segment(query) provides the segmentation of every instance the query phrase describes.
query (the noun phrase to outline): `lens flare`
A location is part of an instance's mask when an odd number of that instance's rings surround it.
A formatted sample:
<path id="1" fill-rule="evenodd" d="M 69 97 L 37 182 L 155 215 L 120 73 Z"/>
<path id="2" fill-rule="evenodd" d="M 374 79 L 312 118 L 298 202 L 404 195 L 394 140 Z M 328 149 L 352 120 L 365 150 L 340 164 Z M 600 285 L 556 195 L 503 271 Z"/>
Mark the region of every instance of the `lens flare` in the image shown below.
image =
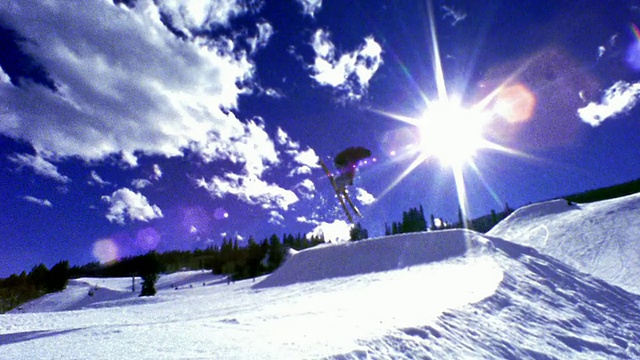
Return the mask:
<path id="1" fill-rule="evenodd" d="M 229 217 L 229 214 L 224 208 L 220 207 L 218 208 L 216 208 L 214 212 L 214 216 L 216 220 L 220 220 L 225 219 Z"/>
<path id="2" fill-rule="evenodd" d="M 640 71 L 640 29 L 636 25 L 632 23 L 631 26 L 631 30 L 634 36 L 634 40 L 629 46 L 627 50 L 626 57 L 626 61 L 629 66 L 636 71 Z"/>
<path id="3" fill-rule="evenodd" d="M 529 120 L 533 115 L 536 103 L 536 97 L 524 84 L 516 84 L 514 85 L 506 86 L 498 90 L 498 91 L 491 107 L 492 112 L 499 116 L 510 123 L 520 123 Z"/>
<path id="4" fill-rule="evenodd" d="M 93 246 L 93 254 L 96 259 L 101 263 L 108 263 L 117 260 L 119 257 L 119 248 L 115 241 L 111 239 L 102 239 L 95 242 Z"/>
<path id="5" fill-rule="evenodd" d="M 136 240 L 135 242 L 137 247 L 146 251 L 150 251 L 156 249 L 160 241 L 160 234 L 153 228 L 149 227 L 139 231 L 136 236 Z"/>

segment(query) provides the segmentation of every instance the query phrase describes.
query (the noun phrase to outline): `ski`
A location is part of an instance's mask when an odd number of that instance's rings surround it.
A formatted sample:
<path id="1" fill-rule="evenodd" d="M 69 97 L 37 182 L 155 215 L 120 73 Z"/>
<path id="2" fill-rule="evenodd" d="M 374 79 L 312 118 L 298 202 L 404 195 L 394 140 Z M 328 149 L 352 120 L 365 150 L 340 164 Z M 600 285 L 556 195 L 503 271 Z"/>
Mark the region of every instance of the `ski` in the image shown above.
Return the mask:
<path id="1" fill-rule="evenodd" d="M 345 201 L 343 197 L 344 196 L 357 214 L 361 216 L 359 212 L 355 207 L 348 196 L 348 195 L 341 192 L 337 185 L 334 177 L 331 172 L 322 159 L 318 161 L 329 179 L 337 197 L 347 217 L 351 223 L 355 223 L 354 222 L 353 218 L 346 205 Z"/>
<path id="2" fill-rule="evenodd" d="M 360 217 L 362 217 L 362 215 L 354 204 L 350 198 L 349 194 L 347 193 L 346 188 L 343 194 L 349 204 L 355 213 L 356 214 Z"/>

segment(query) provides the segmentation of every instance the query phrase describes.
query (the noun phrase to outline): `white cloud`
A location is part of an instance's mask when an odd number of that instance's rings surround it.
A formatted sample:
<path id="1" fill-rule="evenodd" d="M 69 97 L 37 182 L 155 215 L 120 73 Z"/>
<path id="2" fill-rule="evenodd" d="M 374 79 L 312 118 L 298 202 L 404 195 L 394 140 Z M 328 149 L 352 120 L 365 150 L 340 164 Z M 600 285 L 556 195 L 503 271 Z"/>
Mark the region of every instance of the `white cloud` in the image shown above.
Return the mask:
<path id="1" fill-rule="evenodd" d="M 213 140 L 221 140 L 231 146 L 232 142 L 223 137 L 226 128 L 242 127 L 242 123 L 228 110 L 236 108 L 238 95 L 244 92 L 237 84 L 251 81 L 254 69 L 245 52 L 235 49 L 232 41 L 208 42 L 202 39 L 179 39 L 162 24 L 158 9 L 151 0 L 140 0 L 133 9 L 116 6 L 107 1 L 87 1 L 77 2 L 26 0 L 11 4 L 11 17 L 5 17 L 7 26 L 16 30 L 25 40 L 24 50 L 45 69 L 58 88 L 58 92 L 27 82 L 19 89 L 9 83 L 0 82 L 0 97 L 8 111 L 0 113 L 0 133 L 29 141 L 44 158 L 78 156 L 86 160 L 100 160 L 118 152 L 130 165 L 136 165 L 137 159 L 134 153 L 157 154 L 168 156 L 180 156 L 185 148 L 212 140 L 211 134 L 218 134 Z M 166 1 L 159 6 L 176 9 L 182 6 L 185 26 L 224 23 L 240 11 L 237 3 Z M 53 13 L 57 21 L 50 21 Z"/>
<path id="2" fill-rule="evenodd" d="M 206 161 L 210 161 L 222 159 L 226 159 L 238 164 L 244 164 L 244 174 L 257 176 L 261 176 L 268 167 L 269 164 L 275 164 L 279 163 L 278 154 L 272 140 L 266 132 L 264 126 L 255 121 L 250 121 L 245 124 L 238 123 L 210 134 L 210 139 L 206 145 L 198 149 Z"/>
<path id="3" fill-rule="evenodd" d="M 382 63 L 382 47 L 371 37 L 367 37 L 364 44 L 354 51 L 339 56 L 336 52 L 335 46 L 330 39 L 330 34 L 326 31 L 319 28 L 313 36 L 311 45 L 316 53 L 316 57 L 312 68 L 312 76 L 319 84 L 333 87 L 345 93 L 348 99 L 360 99 L 368 87 L 369 82 Z"/>
<path id="4" fill-rule="evenodd" d="M 162 210 L 157 205 L 151 205 L 143 195 L 126 188 L 117 189 L 111 196 L 103 196 L 101 199 L 109 204 L 109 209 L 106 218 L 111 222 L 115 222 L 124 226 L 126 218 L 132 221 L 148 221 L 157 218 L 163 218 Z"/>
<path id="5" fill-rule="evenodd" d="M 52 203 L 49 200 L 45 199 L 41 199 L 31 196 L 24 196 L 23 199 L 34 204 L 35 204 L 46 207 L 53 207 Z"/>
<path id="6" fill-rule="evenodd" d="M 268 209 L 275 209 L 288 210 L 288 207 L 300 200 L 296 194 L 292 191 L 281 188 L 277 185 L 268 183 L 254 175 L 241 175 L 228 173 L 223 177 L 214 176 L 208 183 L 204 178 L 197 181 L 199 187 L 205 188 L 212 196 L 221 198 L 229 194 L 236 196 L 244 202 L 253 205 L 259 205 L 263 208 Z"/>
<path id="7" fill-rule="evenodd" d="M 346 222 L 342 220 L 335 220 L 331 223 L 323 222 L 316 226 L 312 231 L 307 234 L 307 237 L 314 236 L 318 236 L 323 235 L 326 242 L 337 242 L 346 241 L 350 239 L 350 233 L 351 225 Z"/>
<path id="8" fill-rule="evenodd" d="M 150 177 L 154 180 L 158 180 L 162 178 L 163 173 L 159 165 L 158 164 L 154 164 L 153 167 L 153 175 Z"/>
<path id="9" fill-rule="evenodd" d="M 189 36 L 193 36 L 192 32 L 210 29 L 215 26 L 228 26 L 230 19 L 246 12 L 247 10 L 243 1 L 228 0 L 224 1 L 201 0 L 197 1 L 189 0 L 158 0 L 156 2 L 160 11 L 166 15 L 171 22 L 172 26 Z"/>
<path id="10" fill-rule="evenodd" d="M 276 89 L 270 88 L 268 88 L 264 91 L 267 96 L 278 99 L 285 98 L 285 95 L 280 91 Z"/>
<path id="11" fill-rule="evenodd" d="M 313 149 L 309 148 L 302 151 L 292 150 L 287 152 L 293 159 L 294 168 L 290 171 L 289 176 L 300 175 L 308 175 L 312 173 L 312 169 L 320 168 L 319 162 L 319 158 Z"/>
<path id="12" fill-rule="evenodd" d="M 298 184 L 297 184 L 295 188 L 300 195 L 306 199 L 311 199 L 315 197 L 316 190 L 315 185 L 310 179 L 305 179 Z"/>
<path id="13" fill-rule="evenodd" d="M 246 39 L 250 44 L 250 50 L 252 53 L 259 49 L 266 47 L 270 39 L 274 33 L 273 27 L 269 23 L 265 22 L 257 23 L 257 37 Z"/>
<path id="14" fill-rule="evenodd" d="M 0 68 L 0 83 L 9 84 L 10 84 L 10 77 L 5 73 L 1 67 Z"/>
<path id="15" fill-rule="evenodd" d="M 278 225 L 282 225 L 285 219 L 283 215 L 281 215 L 278 211 L 274 210 L 273 210 L 269 212 L 269 217 L 268 222 L 272 224 Z"/>
<path id="16" fill-rule="evenodd" d="M 142 189 L 153 184 L 147 179 L 134 179 L 130 185 L 137 189 Z"/>
<path id="17" fill-rule="evenodd" d="M 70 178 L 59 173 L 57 167 L 50 162 L 46 160 L 39 155 L 20 154 L 16 154 L 8 157 L 9 160 L 19 165 L 20 168 L 25 167 L 31 168 L 36 174 L 63 183 L 67 183 L 71 182 Z"/>
<path id="18" fill-rule="evenodd" d="M 322 5 L 322 0 L 297 0 L 297 1 L 303 8 L 303 13 L 312 17 L 321 9 Z"/>
<path id="19" fill-rule="evenodd" d="M 294 157 L 294 161 L 299 164 L 311 168 L 320 168 L 319 162 L 319 158 L 313 149 L 309 148 L 305 150 L 297 152 Z"/>
<path id="20" fill-rule="evenodd" d="M 297 218 L 296 216 L 296 221 L 298 222 L 305 223 L 314 224 L 316 225 L 320 223 L 312 219 L 307 218 L 306 216 L 298 216 Z"/>
<path id="21" fill-rule="evenodd" d="M 278 127 L 277 130 L 276 138 L 279 145 L 283 146 L 288 150 L 295 150 L 299 149 L 300 145 L 298 142 L 293 141 L 285 131 L 280 127 Z"/>
<path id="22" fill-rule="evenodd" d="M 371 194 L 365 190 L 361 188 L 356 188 L 356 199 L 361 203 L 364 205 L 369 205 L 375 202 L 375 197 Z"/>
<path id="23" fill-rule="evenodd" d="M 91 179 L 90 179 L 88 183 L 92 185 L 97 185 L 101 187 L 106 186 L 111 184 L 110 182 L 103 180 L 95 170 L 92 170 L 90 174 Z"/>
<path id="24" fill-rule="evenodd" d="M 318 164 L 319 158 L 311 147 L 304 150 L 299 150 L 300 146 L 298 142 L 292 140 L 286 132 L 282 128 L 278 127 L 276 136 L 276 140 L 279 145 L 285 148 L 285 153 L 291 157 L 295 167 L 290 171 L 289 176 L 304 174 L 310 174 L 312 168 L 318 168 L 321 166 Z"/>
<path id="25" fill-rule="evenodd" d="M 600 103 L 591 102 L 586 107 L 578 109 L 578 115 L 583 121 L 595 127 L 599 125 L 605 120 L 625 113 L 629 111 L 637 104 L 640 99 L 640 82 L 633 84 L 628 83 L 624 81 L 618 81 L 605 91 Z"/>

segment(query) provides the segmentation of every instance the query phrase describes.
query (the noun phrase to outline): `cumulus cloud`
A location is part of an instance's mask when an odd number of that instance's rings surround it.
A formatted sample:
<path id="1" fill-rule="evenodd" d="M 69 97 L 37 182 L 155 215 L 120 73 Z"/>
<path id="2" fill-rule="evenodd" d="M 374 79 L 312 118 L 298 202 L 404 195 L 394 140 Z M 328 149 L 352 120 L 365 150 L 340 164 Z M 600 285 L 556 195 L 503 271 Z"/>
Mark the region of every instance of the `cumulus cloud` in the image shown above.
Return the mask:
<path id="1" fill-rule="evenodd" d="M 382 63 L 382 47 L 371 37 L 367 37 L 363 45 L 351 52 L 341 55 L 337 53 L 336 48 L 330 38 L 330 33 L 319 28 L 313 36 L 311 44 L 316 54 L 315 62 L 311 67 L 313 79 L 321 85 L 334 87 L 349 99 L 360 99 L 367 90 L 369 82 Z"/>
<path id="2" fill-rule="evenodd" d="M 299 144 L 290 138 L 288 134 L 281 128 L 277 129 L 275 141 L 268 135 L 260 121 L 250 121 L 243 126 L 233 129 L 228 129 L 227 137 L 234 140 L 233 147 L 226 146 L 219 142 L 210 141 L 207 147 L 199 150 L 207 162 L 217 159 L 226 159 L 236 164 L 243 165 L 239 173 L 226 172 L 223 176 L 214 176 L 209 180 L 201 179 L 197 181 L 198 186 L 207 189 L 212 196 L 220 198 L 230 195 L 235 196 L 247 203 L 260 206 L 266 209 L 276 209 L 287 210 L 291 204 L 295 203 L 300 200 L 293 191 L 285 189 L 274 183 L 269 183 L 261 178 L 264 172 L 272 166 L 280 164 L 282 161 L 279 156 L 283 154 L 287 157 L 287 165 L 294 168 L 290 171 L 289 176 L 311 173 L 311 168 L 318 168 L 318 157 L 313 149 L 308 148 L 302 151 L 299 150 Z"/>
<path id="3" fill-rule="evenodd" d="M 110 205 L 106 217 L 109 221 L 124 225 L 127 218 L 131 221 L 142 221 L 146 222 L 150 220 L 163 217 L 162 211 L 157 205 L 153 205 L 148 202 L 147 198 L 142 195 L 127 188 L 122 188 L 113 192 L 111 196 L 102 196 L 102 200 Z"/>
<path id="4" fill-rule="evenodd" d="M 275 164 L 279 163 L 278 154 L 275 148 L 275 144 L 265 130 L 263 125 L 256 121 L 250 121 L 245 124 L 237 123 L 210 134 L 210 139 L 206 145 L 198 149 L 199 152 L 207 162 L 216 160 L 225 159 L 237 164 L 242 164 L 244 173 L 248 175 L 261 176 L 270 164 Z"/>
<path id="5" fill-rule="evenodd" d="M 278 225 L 282 225 L 285 219 L 283 215 L 281 215 L 278 211 L 274 210 L 271 210 L 269 213 L 269 217 L 268 222 L 272 224 Z"/>
<path id="6" fill-rule="evenodd" d="M 319 158 L 313 149 L 307 148 L 308 149 L 295 153 L 294 160 L 296 163 L 309 168 L 320 168 L 319 162 Z"/>
<path id="7" fill-rule="evenodd" d="M 288 210 L 291 205 L 299 201 L 298 197 L 293 191 L 285 189 L 275 184 L 269 183 L 259 178 L 255 175 L 243 175 L 228 173 L 221 177 L 216 175 L 208 181 L 200 178 L 197 182 L 198 186 L 206 189 L 214 197 L 222 198 L 229 194 L 237 197 L 244 202 L 253 205 L 259 205 L 263 208 L 268 209 L 275 209 Z"/>
<path id="8" fill-rule="evenodd" d="M 325 242 L 339 242 L 346 241 L 350 239 L 350 233 L 351 225 L 346 222 L 342 220 L 335 220 L 330 223 L 326 222 L 322 222 L 315 227 L 312 231 L 307 234 L 307 237 L 316 236 L 324 236 Z"/>
<path id="9" fill-rule="evenodd" d="M 23 199 L 31 203 L 42 206 L 47 207 L 53 207 L 52 203 L 49 200 L 45 199 L 41 199 L 31 196 L 24 196 Z"/>
<path id="10" fill-rule="evenodd" d="M 364 189 L 360 188 L 356 188 L 356 199 L 361 203 L 364 205 L 369 205 L 375 202 L 375 197 Z"/>
<path id="11" fill-rule="evenodd" d="M 238 95 L 245 92 L 238 84 L 251 82 L 254 68 L 246 52 L 236 51 L 232 41 L 210 41 L 199 38 L 181 39 L 167 29 L 160 16 L 161 10 L 150 0 L 140 0 L 134 8 L 119 7 L 108 1 L 52 2 L 25 0 L 14 3 L 0 16 L 0 20 L 24 39 L 23 51 L 44 68 L 55 85 L 55 89 L 23 81 L 19 88 L 10 82 L 0 82 L 0 95 L 7 110 L 0 114 L 0 133 L 28 141 L 46 158 L 53 157 L 78 156 L 86 160 L 100 160 L 113 154 L 120 154 L 123 160 L 133 165 L 137 165 L 137 153 L 181 156 L 184 149 L 194 144 L 203 144 L 216 139 L 231 147 L 233 143 L 223 136 L 226 128 L 242 128 L 242 123 L 228 110 L 236 108 Z M 183 7 L 189 11 L 183 12 L 185 28 L 193 24 L 199 26 L 226 22 L 230 16 L 241 12 L 233 2 L 222 3 L 165 1 L 158 5 L 166 12 Z M 50 21 L 52 14 L 56 14 L 56 21 Z"/>
<path id="12" fill-rule="evenodd" d="M 288 175 L 291 177 L 297 175 L 308 175 L 312 173 L 312 169 L 320 168 L 319 162 L 319 158 L 313 149 L 307 148 L 306 150 L 300 151 L 295 150 L 288 153 L 294 158 L 292 160 L 293 168 Z"/>
<path id="13" fill-rule="evenodd" d="M 318 162 L 319 158 L 313 149 L 309 148 L 300 151 L 300 144 L 297 142 L 292 140 L 286 132 L 282 128 L 278 127 L 276 136 L 276 140 L 279 145 L 285 149 L 284 152 L 291 157 L 292 163 L 294 167 L 289 174 L 289 176 L 304 174 L 310 174 L 313 168 L 319 168 L 320 166 Z"/>
<path id="14" fill-rule="evenodd" d="M 295 150 L 299 149 L 300 145 L 298 142 L 293 141 L 287 133 L 280 127 L 277 127 L 276 139 L 279 145 L 283 146 L 287 150 Z"/>
<path id="15" fill-rule="evenodd" d="M 9 160 L 19 165 L 19 168 L 27 167 L 33 170 L 38 175 L 63 183 L 67 183 L 71 182 L 70 178 L 59 173 L 57 167 L 50 162 L 46 160 L 39 155 L 20 154 L 16 154 L 8 157 Z"/>
<path id="16" fill-rule="evenodd" d="M 640 82 L 633 84 L 622 81 L 618 81 L 605 91 L 600 103 L 592 102 L 577 111 L 580 118 L 585 122 L 595 127 L 599 125 L 605 120 L 628 112 L 637 104 L 640 99 Z"/>
<path id="17" fill-rule="evenodd" d="M 185 35 L 190 37 L 199 32 L 205 30 L 218 26 L 228 26 L 231 19 L 246 12 L 248 9 L 245 1 L 234 0 L 222 1 L 218 1 L 206 0 L 202 1 L 184 0 L 159 0 L 155 2 L 160 11 L 167 19 L 175 30 L 181 32 Z"/>
<path id="18" fill-rule="evenodd" d="M 300 194 L 303 198 L 307 199 L 311 199 L 315 197 L 316 190 L 315 185 L 310 179 L 304 179 L 304 180 L 297 184 L 295 188 L 299 195 Z"/>

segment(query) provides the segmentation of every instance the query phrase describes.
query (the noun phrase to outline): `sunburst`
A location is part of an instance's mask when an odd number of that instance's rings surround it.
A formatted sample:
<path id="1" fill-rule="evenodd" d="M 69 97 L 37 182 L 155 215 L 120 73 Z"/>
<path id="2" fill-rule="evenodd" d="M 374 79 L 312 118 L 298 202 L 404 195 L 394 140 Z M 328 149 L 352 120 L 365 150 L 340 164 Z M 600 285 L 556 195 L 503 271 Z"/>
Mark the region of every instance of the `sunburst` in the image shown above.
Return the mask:
<path id="1" fill-rule="evenodd" d="M 519 156 L 529 157 L 528 155 L 500 145 L 487 139 L 486 134 L 498 109 L 489 108 L 506 83 L 498 87 L 488 96 L 481 101 L 469 107 L 465 107 L 457 98 L 448 94 L 439 53 L 432 3 L 427 0 L 427 7 L 429 19 L 432 50 L 431 48 L 434 77 L 437 89 L 437 99 L 431 100 L 423 95 L 426 103 L 424 112 L 417 118 L 375 110 L 375 111 L 395 120 L 403 122 L 416 127 L 419 138 L 419 142 L 406 150 L 414 154 L 415 158 L 405 170 L 386 188 L 378 198 L 382 198 L 421 164 L 432 159 L 438 160 L 443 167 L 450 168 L 453 174 L 460 209 L 466 224 L 469 218 L 467 195 L 464 174 L 464 170 L 467 166 L 479 174 L 479 169 L 475 162 L 477 156 L 484 150 L 493 150 Z"/>

